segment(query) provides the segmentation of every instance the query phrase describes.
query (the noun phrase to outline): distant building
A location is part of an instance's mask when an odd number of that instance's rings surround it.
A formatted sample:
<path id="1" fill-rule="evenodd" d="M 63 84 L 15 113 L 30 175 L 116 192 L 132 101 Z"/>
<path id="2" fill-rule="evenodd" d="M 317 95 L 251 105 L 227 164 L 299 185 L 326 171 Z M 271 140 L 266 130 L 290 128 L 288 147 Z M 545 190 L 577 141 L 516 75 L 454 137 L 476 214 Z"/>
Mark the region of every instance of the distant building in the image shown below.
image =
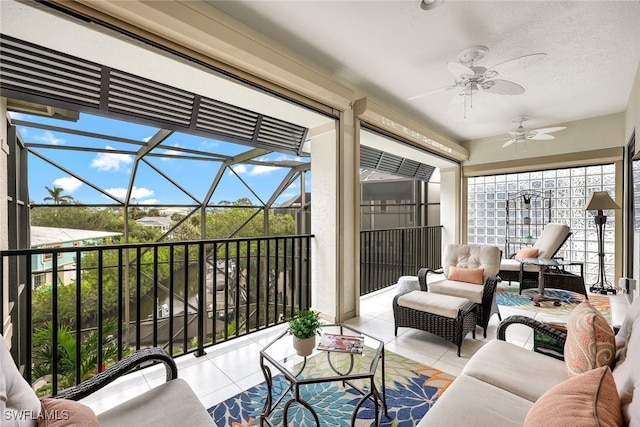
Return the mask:
<path id="1" fill-rule="evenodd" d="M 137 220 L 136 221 L 137 224 L 148 227 L 155 227 L 159 228 L 164 234 L 170 229 L 174 222 L 170 217 L 155 216 L 153 217 L 144 217 Z"/>
<path id="2" fill-rule="evenodd" d="M 123 233 L 50 227 L 30 226 L 30 244 L 33 249 L 46 248 L 81 247 L 90 244 L 102 243 L 103 238 L 121 236 Z M 53 253 L 44 253 L 32 256 L 33 286 L 34 288 L 47 283 L 54 283 L 53 276 Z M 57 282 L 67 284 L 75 281 L 75 270 L 76 264 L 75 253 L 70 252 L 66 253 L 60 253 L 57 255 L 58 277 Z"/>

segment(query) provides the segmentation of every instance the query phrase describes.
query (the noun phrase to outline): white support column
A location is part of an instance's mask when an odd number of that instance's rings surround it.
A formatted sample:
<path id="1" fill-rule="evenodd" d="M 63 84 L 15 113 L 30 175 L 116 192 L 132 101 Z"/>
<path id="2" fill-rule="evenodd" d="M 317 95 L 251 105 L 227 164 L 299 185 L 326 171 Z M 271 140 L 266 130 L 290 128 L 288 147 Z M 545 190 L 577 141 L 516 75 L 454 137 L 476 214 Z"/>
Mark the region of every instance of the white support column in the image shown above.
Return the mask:
<path id="1" fill-rule="evenodd" d="M 358 194 L 359 148 L 354 127 L 354 118 L 351 111 L 342 112 L 338 129 L 313 137 L 311 143 L 312 171 L 311 190 L 312 234 L 316 235 L 312 242 L 312 301 L 313 309 L 320 311 L 325 319 L 335 322 L 341 322 L 357 315 L 359 299 L 358 271 L 359 255 Z"/>
<path id="2" fill-rule="evenodd" d="M 460 166 L 440 170 L 441 184 L 440 200 L 441 216 L 441 224 L 443 228 L 442 242 L 443 248 L 449 243 L 461 243 L 461 220 L 460 216 L 461 208 L 461 181 Z"/>

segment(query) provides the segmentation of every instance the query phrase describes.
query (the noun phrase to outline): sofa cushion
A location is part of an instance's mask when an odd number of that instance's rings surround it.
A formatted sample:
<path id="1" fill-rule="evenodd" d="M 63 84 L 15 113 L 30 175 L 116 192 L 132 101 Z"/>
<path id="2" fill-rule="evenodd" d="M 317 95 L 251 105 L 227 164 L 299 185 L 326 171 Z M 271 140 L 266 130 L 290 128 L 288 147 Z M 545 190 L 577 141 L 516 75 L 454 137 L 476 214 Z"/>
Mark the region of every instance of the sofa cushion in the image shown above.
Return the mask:
<path id="1" fill-rule="evenodd" d="M 445 249 L 442 261 L 442 265 L 445 276 L 448 277 L 449 273 L 449 267 L 476 268 L 480 267 L 484 269 L 484 281 L 489 277 L 497 276 L 500 266 L 500 249 L 494 246 L 478 245 L 448 244 Z"/>
<path id="2" fill-rule="evenodd" d="M 555 223 L 548 223 L 539 237 L 533 246 L 535 248 L 539 250 L 538 258 L 552 258 L 559 248 L 566 239 L 570 232 L 570 228 L 568 225 Z"/>
<path id="3" fill-rule="evenodd" d="M 615 357 L 615 337 L 612 329 L 605 318 L 587 301 L 583 301 L 575 308 L 570 313 L 567 325 L 567 339 L 564 349 L 564 356 L 569 376 L 575 376 L 595 368 L 612 365 Z"/>
<path id="4" fill-rule="evenodd" d="M 484 280 L 483 276 L 484 270 L 483 268 L 472 268 L 468 267 L 466 268 L 450 266 L 449 269 L 449 273 L 448 278 L 449 280 L 465 282 L 475 284 L 482 285 L 484 284 Z"/>
<path id="5" fill-rule="evenodd" d="M 472 377 L 462 375 L 454 380 L 452 384 L 448 387 L 418 424 L 418 427 L 479 426 L 521 427 L 527 414 L 533 403 L 525 399 Z"/>
<path id="6" fill-rule="evenodd" d="M 100 427 L 97 417 L 91 408 L 79 402 L 65 399 L 55 399 L 49 398 L 42 400 L 42 406 L 41 417 L 38 421 L 38 427 Z"/>
<path id="7" fill-rule="evenodd" d="M 523 427 L 564 427 L 568 426 L 595 427 L 618 427 L 623 425 L 623 419 L 615 383 L 609 367 L 605 365 L 569 379 L 553 387 L 538 399 L 528 412 Z"/>
<path id="8" fill-rule="evenodd" d="M 521 265 L 520 261 L 513 259 L 501 259 L 500 270 L 503 271 L 511 271 L 516 272 L 520 271 Z M 525 264 L 523 267 L 523 271 L 530 272 L 539 272 L 539 266 L 532 264 Z"/>
<path id="9" fill-rule="evenodd" d="M 640 363 L 637 362 L 640 360 L 640 316 L 631 324 L 627 324 L 626 329 L 631 332 L 625 345 L 625 357 L 617 362 L 613 370 L 613 374 L 618 392 L 622 405 L 623 414 L 629 427 L 640 427 Z"/>
<path id="10" fill-rule="evenodd" d="M 215 425 L 212 418 L 188 384 L 183 380 L 179 378 L 167 382 L 98 415 L 98 419 L 101 427 L 120 427 L 125 426 L 148 427 L 156 427 L 161 425 L 172 426 L 211 426 Z"/>
<path id="11" fill-rule="evenodd" d="M 550 388 L 560 383 L 568 378 L 566 367 L 564 362 L 504 341 L 495 339 L 488 342 L 474 354 L 463 369 L 464 374 L 485 382 L 528 400 L 534 402 L 545 392 Z"/>
<path id="12" fill-rule="evenodd" d="M 482 299 L 484 290 L 484 287 L 465 282 L 456 281 L 444 279 L 428 283 L 429 292 L 434 293 L 448 295 L 468 299 L 468 300 L 478 304 L 482 303 Z"/>
<path id="13" fill-rule="evenodd" d="M 467 299 L 421 291 L 413 291 L 399 297 L 397 301 L 398 305 L 420 311 L 454 319 L 458 317 L 459 310 L 469 301 Z"/>

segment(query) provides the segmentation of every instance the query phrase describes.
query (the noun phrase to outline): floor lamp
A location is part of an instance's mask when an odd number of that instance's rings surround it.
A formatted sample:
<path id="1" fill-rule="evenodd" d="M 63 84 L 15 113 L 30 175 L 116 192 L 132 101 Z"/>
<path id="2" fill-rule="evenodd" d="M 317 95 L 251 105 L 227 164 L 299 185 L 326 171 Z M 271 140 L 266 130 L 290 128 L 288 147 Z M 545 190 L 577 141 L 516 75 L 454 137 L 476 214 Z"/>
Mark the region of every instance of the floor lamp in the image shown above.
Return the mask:
<path id="1" fill-rule="evenodd" d="M 616 290 L 614 286 L 607 281 L 604 266 L 604 233 L 607 217 L 603 214 L 603 210 L 621 209 L 612 199 L 606 191 L 594 191 L 584 209 L 588 211 L 598 211 L 594 218 L 597 230 L 598 244 L 599 272 L 599 278 L 597 282 L 590 287 L 590 291 L 603 294 L 611 293 L 616 295 Z"/>

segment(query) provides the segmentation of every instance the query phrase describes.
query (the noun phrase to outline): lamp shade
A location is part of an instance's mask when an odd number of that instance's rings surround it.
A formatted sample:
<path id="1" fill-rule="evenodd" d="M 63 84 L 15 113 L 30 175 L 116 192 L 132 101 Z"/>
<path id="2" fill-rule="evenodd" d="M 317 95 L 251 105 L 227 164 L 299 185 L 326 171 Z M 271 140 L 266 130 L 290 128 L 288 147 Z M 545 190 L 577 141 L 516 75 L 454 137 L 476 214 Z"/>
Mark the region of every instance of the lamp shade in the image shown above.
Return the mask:
<path id="1" fill-rule="evenodd" d="M 594 191 L 584 209 L 588 211 L 589 210 L 601 210 L 620 209 L 620 207 L 616 204 L 607 191 Z"/>

